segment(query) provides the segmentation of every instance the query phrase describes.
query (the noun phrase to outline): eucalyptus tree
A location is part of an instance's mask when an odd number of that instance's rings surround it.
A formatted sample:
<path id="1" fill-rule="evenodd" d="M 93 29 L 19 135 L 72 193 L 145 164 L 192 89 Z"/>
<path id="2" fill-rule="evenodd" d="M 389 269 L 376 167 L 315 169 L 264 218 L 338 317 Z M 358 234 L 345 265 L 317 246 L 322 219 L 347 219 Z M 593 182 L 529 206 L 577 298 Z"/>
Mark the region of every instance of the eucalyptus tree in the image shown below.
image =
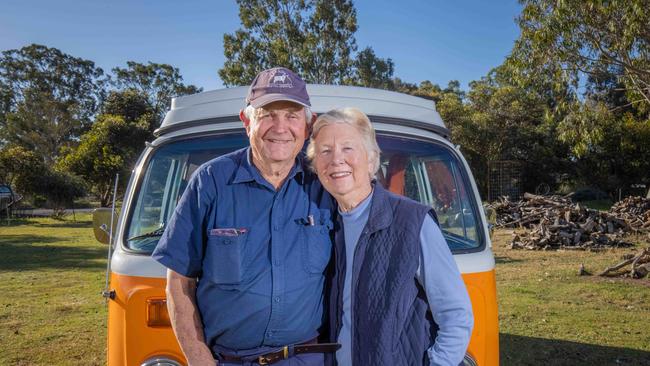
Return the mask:
<path id="1" fill-rule="evenodd" d="M 647 111 L 650 107 L 650 11 L 650 4 L 649 0 L 575 1 L 533 0 L 520 0 L 524 7 L 518 20 L 521 30 L 521 35 L 514 47 L 513 56 L 518 60 L 525 70 L 541 73 L 553 71 L 549 76 L 563 75 L 575 89 L 580 89 L 589 77 L 613 71 L 617 75 L 620 86 L 628 94 L 629 104 L 643 104 Z M 549 69 L 550 64 L 555 66 Z"/>
<path id="2" fill-rule="evenodd" d="M 50 162 L 58 156 L 58 148 L 73 143 L 82 133 L 88 129 L 105 93 L 105 77 L 102 69 L 95 66 L 94 62 L 69 55 L 57 49 L 35 44 L 23 48 L 3 51 L 0 60 L 0 145 L 11 144 L 25 147 L 29 150 L 35 150 L 43 161 Z"/>
<path id="3" fill-rule="evenodd" d="M 150 62 L 146 64 L 140 63 L 133 61 L 128 61 L 126 68 L 116 67 L 112 69 L 113 74 L 111 78 L 111 83 L 117 91 L 133 91 L 139 94 L 145 100 L 153 115 L 153 119 L 158 123 L 164 117 L 164 113 L 169 109 L 173 97 L 196 93 L 202 91 L 202 89 L 193 85 L 186 85 L 183 81 L 179 69 L 170 65 Z M 155 123 L 152 127 L 152 132 L 155 127 Z"/>
<path id="4" fill-rule="evenodd" d="M 325 84 L 349 84 L 390 88 L 389 82 L 393 72 L 393 64 L 390 59 L 386 60 L 377 57 L 369 46 L 359 53 L 354 35 L 357 30 L 356 11 L 352 0 L 237 0 L 239 7 L 239 15 L 242 27 L 234 32 L 224 35 L 224 66 L 218 72 L 225 86 L 248 85 L 258 72 L 276 66 L 283 66 L 291 69 L 300 74 L 306 82 Z"/>

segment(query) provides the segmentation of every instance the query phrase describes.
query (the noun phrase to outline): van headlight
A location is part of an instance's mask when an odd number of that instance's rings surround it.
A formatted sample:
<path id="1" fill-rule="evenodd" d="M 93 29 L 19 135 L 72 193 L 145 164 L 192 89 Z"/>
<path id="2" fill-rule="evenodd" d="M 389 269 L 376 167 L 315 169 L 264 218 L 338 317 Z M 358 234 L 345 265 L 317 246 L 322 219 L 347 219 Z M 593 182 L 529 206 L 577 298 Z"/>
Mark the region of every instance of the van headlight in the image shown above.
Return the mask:
<path id="1" fill-rule="evenodd" d="M 478 366 L 477 362 L 474 359 L 469 353 L 466 353 L 463 360 L 462 365 L 463 366 Z"/>
<path id="2" fill-rule="evenodd" d="M 148 359 L 141 364 L 141 366 L 183 366 L 181 363 L 173 359 L 171 359 L 167 357 L 161 356 L 157 356 L 159 357 L 155 357 Z"/>

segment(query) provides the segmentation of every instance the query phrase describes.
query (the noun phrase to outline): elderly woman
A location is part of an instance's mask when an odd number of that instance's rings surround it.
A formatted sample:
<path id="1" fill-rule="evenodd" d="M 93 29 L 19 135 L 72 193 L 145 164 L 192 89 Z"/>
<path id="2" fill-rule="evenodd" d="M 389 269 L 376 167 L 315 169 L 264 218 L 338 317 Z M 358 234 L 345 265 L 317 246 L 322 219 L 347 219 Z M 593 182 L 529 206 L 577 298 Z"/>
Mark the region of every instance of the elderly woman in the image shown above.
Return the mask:
<path id="1" fill-rule="evenodd" d="M 372 179 L 379 168 L 379 150 L 372 125 L 365 114 L 353 108 L 332 111 L 320 116 L 314 124 L 307 155 L 322 184 L 337 201 L 339 213 L 334 252 L 335 269 L 331 284 L 330 313 L 330 328 L 332 335 L 342 346 L 336 354 L 336 362 L 341 366 L 390 365 L 460 365 L 467 347 L 473 324 L 473 319 L 470 300 L 456 264 L 436 222 L 436 216 L 431 208 L 401 196 L 390 193 Z"/>

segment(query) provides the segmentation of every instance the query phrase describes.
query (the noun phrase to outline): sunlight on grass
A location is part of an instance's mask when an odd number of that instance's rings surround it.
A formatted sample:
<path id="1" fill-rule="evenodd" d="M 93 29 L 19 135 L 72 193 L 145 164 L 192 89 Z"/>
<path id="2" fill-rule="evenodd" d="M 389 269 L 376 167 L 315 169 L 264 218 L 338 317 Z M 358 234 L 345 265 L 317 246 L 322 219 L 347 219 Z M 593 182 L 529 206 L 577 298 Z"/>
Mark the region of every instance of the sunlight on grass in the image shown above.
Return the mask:
<path id="1" fill-rule="evenodd" d="M 650 280 L 611 279 L 594 276 L 579 276 L 578 271 L 582 263 L 590 273 L 596 273 L 619 261 L 622 255 L 639 251 L 634 248 L 609 250 L 601 252 L 569 251 L 528 251 L 506 249 L 511 237 L 511 230 L 500 230 L 495 233 L 494 250 L 497 261 L 497 284 L 499 303 L 502 365 L 537 364 L 528 357 L 537 356 L 549 365 L 568 364 L 599 365 L 603 364 L 634 365 L 650 364 L 650 335 L 647 331 L 647 322 L 650 317 Z"/>
<path id="2" fill-rule="evenodd" d="M 0 224 L 0 291 L 3 295 L 0 299 L 0 337 L 2 344 L 0 355 L 0 365 L 105 365 L 106 309 L 103 299 L 100 295 L 104 278 L 106 247 L 95 242 L 90 225 L 90 215 L 77 214 L 77 221 L 73 222 L 71 216 L 62 221 L 46 218 L 19 220 L 12 225 Z"/>
<path id="3" fill-rule="evenodd" d="M 608 279 L 595 276 L 578 276 L 579 264 L 584 264 L 588 272 L 596 273 L 618 261 L 623 254 L 637 252 L 636 248 L 611 250 L 600 252 L 563 251 L 527 251 L 506 249 L 512 234 L 507 230 L 495 231 L 494 249 L 497 265 L 497 283 L 499 306 L 501 365 L 650 365 L 650 334 L 647 330 L 647 323 L 650 318 L 650 280 Z M 77 222 L 52 220 L 46 218 L 15 221 L 11 226 L 0 224 L 0 305 L 0 338 L 2 342 L 0 365 L 105 365 L 106 307 L 100 294 L 104 281 L 106 246 L 96 242 L 92 234 L 90 215 L 77 215 Z"/>

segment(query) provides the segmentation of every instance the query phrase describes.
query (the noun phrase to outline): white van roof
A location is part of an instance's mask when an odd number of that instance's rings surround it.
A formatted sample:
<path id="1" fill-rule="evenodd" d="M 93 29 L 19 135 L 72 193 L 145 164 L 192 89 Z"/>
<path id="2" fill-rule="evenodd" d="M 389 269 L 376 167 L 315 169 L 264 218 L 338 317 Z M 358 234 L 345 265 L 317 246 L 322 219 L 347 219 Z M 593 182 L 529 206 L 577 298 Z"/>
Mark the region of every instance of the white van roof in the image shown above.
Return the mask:
<path id="1" fill-rule="evenodd" d="M 312 105 L 312 111 L 318 114 L 327 112 L 332 109 L 347 107 L 356 107 L 368 115 L 372 122 L 385 122 L 422 128 L 433 131 L 448 138 L 449 133 L 436 109 L 433 101 L 405 94 L 384 90 L 361 87 L 334 85 L 322 85 L 308 84 L 307 88 Z M 192 95 L 173 98 L 172 104 L 156 134 L 158 136 L 187 127 L 203 124 L 226 122 L 233 122 L 233 118 L 238 119 L 239 111 L 245 107 L 245 98 L 249 88 L 241 86 L 204 92 Z"/>

